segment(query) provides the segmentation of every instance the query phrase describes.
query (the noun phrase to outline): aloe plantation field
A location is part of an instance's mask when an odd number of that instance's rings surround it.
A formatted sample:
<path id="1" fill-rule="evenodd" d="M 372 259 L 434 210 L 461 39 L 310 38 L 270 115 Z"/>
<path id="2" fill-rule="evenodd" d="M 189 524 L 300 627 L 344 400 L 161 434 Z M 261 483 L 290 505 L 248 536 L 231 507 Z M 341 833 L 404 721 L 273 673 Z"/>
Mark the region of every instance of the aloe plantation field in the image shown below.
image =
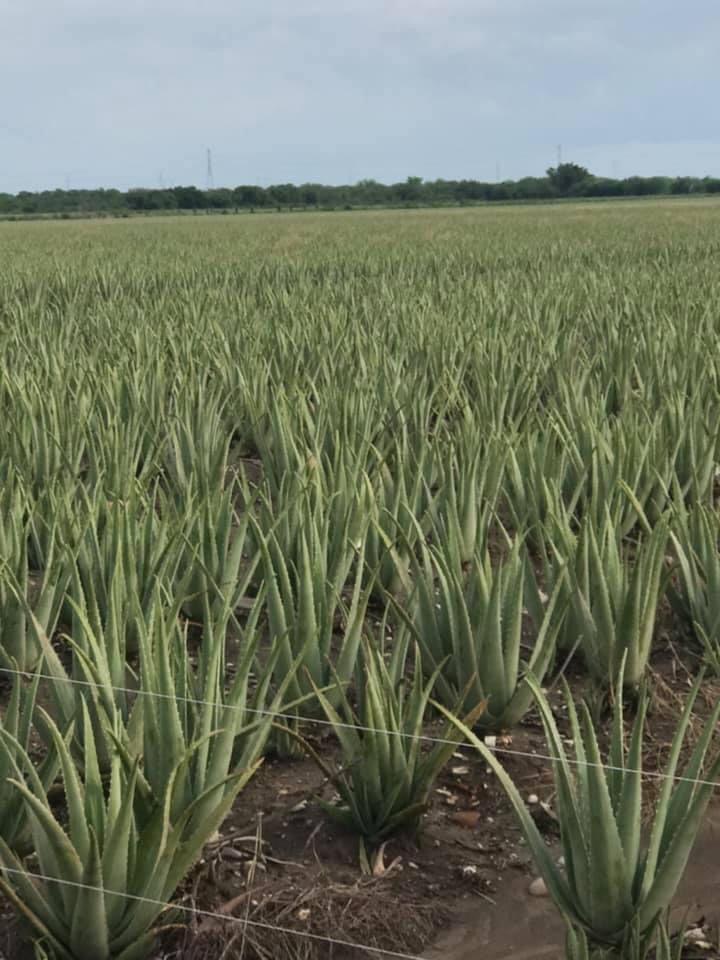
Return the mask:
<path id="1" fill-rule="evenodd" d="M 302 960 L 402 956 L 635 960 L 717 956 L 712 917 L 720 908 L 719 804 L 720 620 L 720 201 L 675 201 L 430 211 L 246 215 L 0 225 L 0 957 L 46 960 Z"/>

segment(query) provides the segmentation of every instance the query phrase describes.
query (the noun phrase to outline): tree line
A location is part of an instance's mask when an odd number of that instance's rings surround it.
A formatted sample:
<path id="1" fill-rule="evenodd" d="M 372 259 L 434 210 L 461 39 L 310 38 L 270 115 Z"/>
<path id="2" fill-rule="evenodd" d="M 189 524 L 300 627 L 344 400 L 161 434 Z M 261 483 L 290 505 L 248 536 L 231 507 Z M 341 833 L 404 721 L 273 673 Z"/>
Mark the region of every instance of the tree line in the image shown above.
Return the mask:
<path id="1" fill-rule="evenodd" d="M 720 193 L 720 177 L 635 177 L 619 179 L 594 176 L 585 168 L 573 163 L 566 163 L 548 169 L 545 176 L 490 183 L 474 180 L 426 180 L 412 175 L 402 182 L 387 185 L 368 178 L 353 185 L 332 186 L 312 183 L 297 185 L 288 183 L 264 187 L 252 185 L 202 190 L 195 186 L 179 186 L 158 189 L 138 188 L 122 191 L 113 189 L 25 191 L 14 194 L 0 192 L 0 216 L 103 214 L 120 216 L 153 211 L 192 211 L 314 208 L 325 209 L 382 206 L 462 205 L 483 202 L 543 201 L 565 198 L 602 198 Z"/>

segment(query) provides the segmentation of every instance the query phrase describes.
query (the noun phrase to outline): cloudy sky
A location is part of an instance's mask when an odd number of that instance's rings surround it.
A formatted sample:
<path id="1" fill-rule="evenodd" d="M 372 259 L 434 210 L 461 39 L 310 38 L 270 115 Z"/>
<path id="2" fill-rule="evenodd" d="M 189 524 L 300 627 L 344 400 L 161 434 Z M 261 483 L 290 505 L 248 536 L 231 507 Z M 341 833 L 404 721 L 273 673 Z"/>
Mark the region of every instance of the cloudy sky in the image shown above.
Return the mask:
<path id="1" fill-rule="evenodd" d="M 556 159 L 558 143 L 564 155 L 606 175 L 720 173 L 720 2 L 714 0 L 422 0 L 0 0 L 0 191 L 56 187 L 206 184 L 206 148 L 212 148 L 215 184 L 323 181 L 336 184 L 368 177 L 389 181 L 418 176 L 493 179 L 539 174 Z"/>

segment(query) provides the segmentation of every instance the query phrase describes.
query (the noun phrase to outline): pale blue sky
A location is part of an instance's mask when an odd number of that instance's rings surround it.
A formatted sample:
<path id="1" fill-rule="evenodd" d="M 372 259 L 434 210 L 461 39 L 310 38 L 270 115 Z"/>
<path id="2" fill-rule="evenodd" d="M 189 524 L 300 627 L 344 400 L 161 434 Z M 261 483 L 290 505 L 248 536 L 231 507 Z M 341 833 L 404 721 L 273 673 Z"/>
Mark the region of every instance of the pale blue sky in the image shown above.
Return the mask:
<path id="1" fill-rule="evenodd" d="M 206 147 L 212 148 L 217 185 L 292 181 L 353 182 L 366 176 L 390 182 L 412 176 L 493 179 L 540 173 L 556 159 L 556 144 L 563 143 L 563 155 L 606 175 L 678 173 L 720 175 L 720 2 L 713 0 L 304 0 L 0 0 L 0 192 L 61 186 L 205 184 Z"/>

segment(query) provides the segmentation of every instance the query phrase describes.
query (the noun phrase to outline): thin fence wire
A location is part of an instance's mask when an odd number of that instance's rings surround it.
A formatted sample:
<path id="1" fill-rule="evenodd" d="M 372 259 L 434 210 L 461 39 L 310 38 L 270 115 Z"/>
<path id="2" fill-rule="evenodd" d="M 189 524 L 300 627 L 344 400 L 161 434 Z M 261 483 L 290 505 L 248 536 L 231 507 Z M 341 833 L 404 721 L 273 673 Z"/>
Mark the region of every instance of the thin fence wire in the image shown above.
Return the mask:
<path id="1" fill-rule="evenodd" d="M 52 883 L 86 891 L 157 906 L 170 912 L 177 911 L 227 923 L 301 937 L 317 942 L 325 943 L 332 946 L 364 951 L 394 960 L 424 960 L 421 956 L 330 937 L 311 932 L 250 919 L 246 917 L 237 917 L 180 903 L 170 903 L 160 900 L 143 897 L 125 892 L 115 891 L 79 882 L 52 877 L 39 873 L 0 866 L 0 873 L 15 875 L 48 883 Z"/>
<path id="2" fill-rule="evenodd" d="M 300 719 L 303 723 L 334 728 L 338 727 L 370 733 L 377 733 L 425 742 L 431 744 L 452 745 L 472 748 L 472 744 L 465 740 L 447 739 L 395 730 L 385 730 L 347 722 L 337 722 L 274 711 L 241 706 L 126 687 L 120 687 L 69 677 L 58 677 L 51 674 L 25 672 L 0 666 L 0 673 L 31 679 L 35 677 L 53 682 L 63 682 L 85 688 L 109 691 L 128 695 L 152 697 L 200 706 L 207 706 L 222 710 L 229 709 L 263 717 L 296 722 Z M 583 760 L 565 756 L 565 760 L 571 765 L 637 775 L 649 780 L 669 780 L 719 788 L 720 782 L 688 777 L 679 774 L 669 775 L 664 771 L 647 771 L 630 767 Z M 545 762 L 552 765 L 558 761 L 558 757 L 533 751 L 520 750 L 495 744 L 487 744 L 488 748 L 496 754 Z"/>

